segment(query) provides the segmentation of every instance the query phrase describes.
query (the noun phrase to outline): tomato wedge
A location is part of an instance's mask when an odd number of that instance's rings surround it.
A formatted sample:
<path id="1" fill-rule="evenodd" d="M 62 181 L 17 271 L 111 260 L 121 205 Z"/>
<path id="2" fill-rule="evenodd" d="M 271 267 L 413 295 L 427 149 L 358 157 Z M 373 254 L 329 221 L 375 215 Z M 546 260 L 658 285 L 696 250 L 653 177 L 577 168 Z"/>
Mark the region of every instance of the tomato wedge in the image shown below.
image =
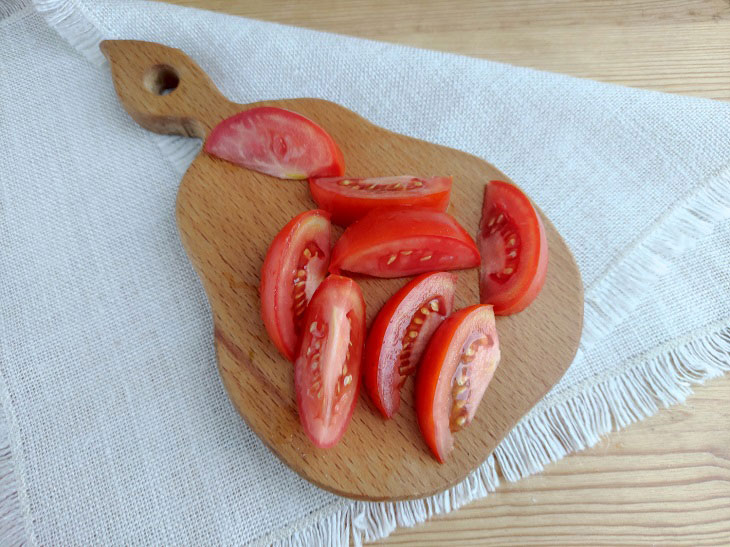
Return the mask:
<path id="1" fill-rule="evenodd" d="M 494 305 L 494 314 L 507 315 L 523 311 L 537 296 L 545 283 L 548 261 L 548 248 L 545 230 L 541 218 L 525 194 L 514 185 L 501 181 L 491 181 L 486 185 L 479 237 L 479 247 L 482 259 L 480 277 L 480 297 L 482 303 Z"/>
<path id="2" fill-rule="evenodd" d="M 453 448 L 453 434 L 470 423 L 499 363 L 500 357 L 499 344 L 492 307 L 488 305 L 475 305 L 458 311 L 445 320 L 432 336 L 417 372 L 415 397 L 419 427 L 427 444 L 439 462 L 443 463 Z"/>
<path id="3" fill-rule="evenodd" d="M 301 115 L 284 109 L 272 107 L 256 107 L 236 114 L 220 122 L 212 131 L 205 143 L 205 151 L 213 155 L 250 169 L 281 178 L 290 179 L 305 179 L 309 177 L 336 176 L 344 174 L 344 160 L 341 152 L 332 138 L 318 125 Z"/>
<path id="4" fill-rule="evenodd" d="M 376 178 L 351 178 L 343 177 L 311 178 L 309 182 L 310 190 L 314 200 L 319 207 L 330 212 L 332 216 L 332 222 L 339 225 L 346 226 L 361 218 L 373 209 L 383 207 L 412 206 L 443 212 L 448 207 L 452 182 L 452 178 L 439 176 L 426 178 L 407 176 L 393 176 Z"/>
<path id="5" fill-rule="evenodd" d="M 400 391 L 407 379 L 414 371 L 433 332 L 452 311 L 456 276 L 446 272 L 434 272 L 424 274 L 410 281 L 388 300 L 372 323 L 365 347 L 363 370 L 363 381 L 371 398 L 384 417 L 390 418 L 397 412 L 400 405 Z"/>
<path id="6" fill-rule="evenodd" d="M 313 210 L 302 213 L 294 218 L 279 232 L 270 245 L 263 264 L 260 290 L 262 305 L 262 319 L 269 335 L 275 345 L 287 359 L 293 361 L 297 350 L 305 309 L 314 292 L 326 275 L 330 258 L 331 226 L 328 212 L 320 210 Z"/>
<path id="7" fill-rule="evenodd" d="M 375 209 L 358 221 L 348 227 L 333 248 L 329 272 L 336 273 L 346 271 L 366 274 L 377 277 L 389 278 L 408 276 L 436 270 L 448 270 L 474 267 L 479 264 L 479 253 L 473 240 L 454 218 L 445 213 L 408 207 L 389 209 Z"/>
<path id="8" fill-rule="evenodd" d="M 295 383 L 300 419 L 306 433 L 316 446 L 326 448 L 335 445 L 343 435 L 351 418 L 358 397 L 360 381 L 360 366 L 365 334 L 365 306 L 360 288 L 352 279 L 334 275 L 325 279 L 314 294 L 306 312 L 302 342 L 295 364 Z"/>

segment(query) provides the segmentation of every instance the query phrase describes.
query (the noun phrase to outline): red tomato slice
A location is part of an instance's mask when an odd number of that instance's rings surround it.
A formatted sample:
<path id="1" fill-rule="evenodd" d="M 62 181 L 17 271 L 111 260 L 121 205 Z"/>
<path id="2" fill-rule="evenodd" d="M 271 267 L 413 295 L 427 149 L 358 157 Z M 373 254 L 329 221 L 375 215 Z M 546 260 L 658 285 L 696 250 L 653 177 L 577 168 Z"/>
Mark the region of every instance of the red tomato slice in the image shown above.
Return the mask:
<path id="1" fill-rule="evenodd" d="M 344 160 L 341 152 L 331 137 L 319 126 L 310 120 L 294 112 L 274 107 L 256 107 L 239 113 L 220 122 L 212 131 L 205 143 L 206 152 L 244 167 L 280 178 L 295 179 L 305 179 L 309 177 L 336 176 L 344 174 Z"/>
<path id="2" fill-rule="evenodd" d="M 450 315 L 453 305 L 456 275 L 445 272 L 435 272 L 421 275 L 404 286 L 388 300 L 372 323 L 365 347 L 363 381 L 372 400 L 386 418 L 390 418 L 397 412 L 400 405 L 400 391 L 406 380 L 414 371 L 432 334 L 446 317 Z"/>
<path id="3" fill-rule="evenodd" d="M 329 272 L 336 273 L 347 271 L 387 278 L 408 276 L 436 270 L 448 270 L 474 267 L 479 264 L 479 253 L 473 240 L 454 218 L 445 213 L 408 207 L 395 209 L 375 209 L 347 228 L 333 249 Z"/>
<path id="4" fill-rule="evenodd" d="M 301 346 L 295 364 L 295 383 L 300 419 L 306 433 L 316 446 L 326 448 L 335 445 L 343 435 L 351 418 L 358 396 L 360 381 L 360 365 L 365 334 L 365 306 L 360 288 L 352 279 L 334 275 L 325 279 L 315 293 L 307 309 Z"/>
<path id="5" fill-rule="evenodd" d="M 448 206 L 452 182 L 452 177 L 437 177 L 421 178 L 410 176 L 393 176 L 376 178 L 351 178 L 343 177 L 313 178 L 309 180 L 311 194 L 319 207 L 330 212 L 332 216 L 332 222 L 339 225 L 346 226 L 359 219 L 372 210 L 381 207 L 413 206 L 443 212 Z"/>
<path id="6" fill-rule="evenodd" d="M 537 296 L 545 283 L 548 261 L 548 246 L 544 227 L 541 218 L 525 194 L 514 185 L 500 181 L 491 181 L 486 186 L 479 238 L 479 247 L 482 258 L 480 277 L 480 294 L 482 303 L 494 305 L 494 314 L 507 315 L 523 311 Z"/>
<path id="7" fill-rule="evenodd" d="M 470 423 L 499 363 L 500 357 L 499 344 L 492 307 L 488 305 L 475 305 L 458 311 L 446 319 L 432 336 L 417 372 L 415 397 L 419 427 L 427 444 L 439 462 L 443 463 L 453 448 L 453 434 Z"/>
<path id="8" fill-rule="evenodd" d="M 328 213 L 320 210 L 313 210 L 302 213 L 293 219 L 279 232 L 270 245 L 263 264 L 260 291 L 262 303 L 262 319 L 269 335 L 275 345 L 287 359 L 293 361 L 295 357 L 306 307 L 314 292 L 326 275 L 330 258 L 331 226 Z"/>

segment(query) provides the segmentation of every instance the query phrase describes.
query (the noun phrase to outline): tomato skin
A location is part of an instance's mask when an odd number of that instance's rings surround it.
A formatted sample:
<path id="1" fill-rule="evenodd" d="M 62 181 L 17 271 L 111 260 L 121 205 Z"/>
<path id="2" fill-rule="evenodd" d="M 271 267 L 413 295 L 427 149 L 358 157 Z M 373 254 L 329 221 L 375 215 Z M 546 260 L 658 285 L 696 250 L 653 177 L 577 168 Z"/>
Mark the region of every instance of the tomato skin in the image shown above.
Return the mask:
<path id="1" fill-rule="evenodd" d="M 400 405 L 400 392 L 403 382 L 417 365 L 431 335 L 446 317 L 450 315 L 453 305 L 456 275 L 445 272 L 434 272 L 424 274 L 412 280 L 395 293 L 385 304 L 372 323 L 366 343 L 363 364 L 363 381 L 372 401 L 385 418 L 390 418 L 397 412 Z M 416 338 L 412 340 L 407 337 L 409 331 L 418 333 Z M 435 300 L 437 312 L 430 305 Z"/>
<path id="2" fill-rule="evenodd" d="M 260 288 L 262 320 L 273 343 L 288 360 L 293 361 L 299 344 L 299 336 L 297 325 L 301 320 L 306 304 L 320 283 L 325 278 L 330 257 L 331 235 L 331 226 L 328 212 L 320 210 L 312 210 L 300 214 L 287 223 L 275 237 L 268 250 L 262 268 Z M 306 280 L 303 287 L 304 292 L 296 291 L 295 280 L 300 270 L 306 271 Z M 310 257 L 305 256 L 306 251 L 310 251 Z"/>
<path id="3" fill-rule="evenodd" d="M 432 336 L 418 369 L 416 381 L 415 398 L 419 428 L 426 443 L 438 461 L 443 464 L 453 448 L 453 434 L 454 418 L 463 419 L 459 426 L 463 427 L 471 421 L 499 363 L 500 355 L 499 344 L 492 306 L 479 304 L 462 309 L 454 313 L 444 321 Z M 456 391 L 461 385 L 465 385 L 466 405 L 459 409 L 455 406 L 457 399 Z M 459 384 L 465 379 L 467 383 Z"/>
<path id="4" fill-rule="evenodd" d="M 327 448 L 335 445 L 343 436 L 350 421 L 359 395 L 360 379 L 360 367 L 365 336 L 365 306 L 361 290 L 354 280 L 331 274 L 319 286 L 312 298 L 306 312 L 303 335 L 295 365 L 295 384 L 300 420 L 306 434 L 316 447 Z"/>
<path id="5" fill-rule="evenodd" d="M 422 178 L 410 176 L 395 176 L 393 177 L 361 178 L 341 177 L 310 178 L 309 184 L 311 195 L 319 207 L 330 212 L 332 216 L 332 222 L 345 227 L 358 220 L 374 209 L 385 207 L 415 207 L 444 212 L 449 203 L 452 181 L 452 177 L 436 177 Z"/>
<path id="6" fill-rule="evenodd" d="M 205 152 L 250 169 L 280 178 L 291 179 L 305 179 L 310 177 L 338 176 L 344 174 L 344 158 L 338 146 L 325 130 L 304 116 L 284 109 L 273 107 L 255 107 L 236 114 L 222 121 L 212 130 L 205 143 Z"/>
<path id="7" fill-rule="evenodd" d="M 545 283 L 548 265 L 548 247 L 545 229 L 540 216 L 525 194 L 514 185 L 501 181 L 490 181 L 485 188 L 483 211 L 478 240 L 482 259 L 480 274 L 480 299 L 482 303 L 492 304 L 496 315 L 508 315 L 522 311 L 535 300 Z"/>
<path id="8" fill-rule="evenodd" d="M 474 241 L 455 219 L 446 213 L 409 207 L 403 208 L 375 209 L 347 228 L 333 248 L 330 269 L 331 274 L 346 271 L 386 278 L 409 276 L 431 271 L 471 268 L 479 265 L 479 252 Z"/>

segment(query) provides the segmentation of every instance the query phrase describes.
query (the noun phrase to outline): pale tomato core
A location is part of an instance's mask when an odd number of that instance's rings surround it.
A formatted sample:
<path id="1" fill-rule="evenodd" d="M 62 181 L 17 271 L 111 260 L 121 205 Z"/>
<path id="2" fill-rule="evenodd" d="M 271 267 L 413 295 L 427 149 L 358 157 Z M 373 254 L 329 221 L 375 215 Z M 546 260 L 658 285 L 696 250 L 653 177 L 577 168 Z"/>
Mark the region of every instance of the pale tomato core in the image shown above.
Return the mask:
<path id="1" fill-rule="evenodd" d="M 484 273 L 490 277 L 494 282 L 502 284 L 507 282 L 519 268 L 521 244 L 520 237 L 511 218 L 508 213 L 499 207 L 494 207 L 485 221 L 485 227 L 480 244 L 480 253 L 483 259 Z"/>

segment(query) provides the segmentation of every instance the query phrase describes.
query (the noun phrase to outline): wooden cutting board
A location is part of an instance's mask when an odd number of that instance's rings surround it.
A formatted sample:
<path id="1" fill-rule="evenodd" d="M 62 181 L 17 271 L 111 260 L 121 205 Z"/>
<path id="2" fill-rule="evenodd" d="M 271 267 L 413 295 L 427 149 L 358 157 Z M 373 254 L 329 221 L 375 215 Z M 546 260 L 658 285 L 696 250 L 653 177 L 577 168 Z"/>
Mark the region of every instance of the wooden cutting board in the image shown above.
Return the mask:
<path id="1" fill-rule="evenodd" d="M 177 196 L 176 214 L 181 240 L 203 284 L 214 314 L 215 344 L 220 373 L 231 400 L 249 426 L 282 461 L 306 479 L 339 495 L 366 500 L 398 500 L 429 496 L 455 484 L 483 462 L 509 430 L 560 379 L 574 357 L 581 333 L 583 314 L 583 285 L 574 258 L 551 222 L 543 215 L 550 253 L 547 281 L 538 299 L 524 312 L 497 320 L 503 359 L 471 425 L 456 435 L 456 447 L 446 464 L 437 464 L 420 436 L 413 407 L 412 379 L 404 387 L 400 415 L 386 422 L 363 391 L 348 430 L 339 444 L 329 450 L 315 449 L 300 427 L 294 390 L 293 366 L 281 357 L 267 336 L 259 311 L 260 271 L 268 245 L 279 230 L 296 214 L 315 207 L 305 182 L 275 179 L 215 158 L 201 151 L 184 175 Z M 117 40 L 102 42 L 101 48 L 110 62 L 116 91 L 127 112 L 142 126 L 157 133 L 183 135 L 205 139 L 215 124 L 239 111 L 256 106 L 275 106 L 298 112 L 322 126 L 341 147 L 349 176 L 421 175 L 453 175 L 454 181 L 449 212 L 476 236 L 481 211 L 484 183 L 492 179 L 510 180 L 496 168 L 473 155 L 386 131 L 340 105 L 317 99 L 287 99 L 240 105 L 226 99 L 202 70 L 180 50 L 148 42 Z M 385 300 L 407 281 L 359 278 L 370 323 Z M 479 302 L 477 269 L 458 272 L 455 309 Z"/>

